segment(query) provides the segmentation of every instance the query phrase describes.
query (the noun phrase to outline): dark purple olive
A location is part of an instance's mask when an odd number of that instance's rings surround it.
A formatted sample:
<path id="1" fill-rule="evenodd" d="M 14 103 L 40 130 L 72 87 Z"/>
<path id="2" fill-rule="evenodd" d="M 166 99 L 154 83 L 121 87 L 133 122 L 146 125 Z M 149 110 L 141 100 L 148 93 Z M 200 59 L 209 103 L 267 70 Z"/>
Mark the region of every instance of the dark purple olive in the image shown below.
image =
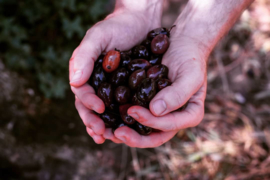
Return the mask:
<path id="1" fill-rule="evenodd" d="M 104 82 L 106 82 L 106 78 L 105 73 L 102 67 L 103 66 L 97 66 L 94 70 L 91 76 L 90 81 L 90 85 L 97 91 L 100 85 Z"/>
<path id="2" fill-rule="evenodd" d="M 116 129 L 120 128 L 121 127 L 126 126 L 128 125 L 123 122 L 122 122 L 120 123 L 114 128 L 112 128 L 112 132 L 114 133 Z"/>
<path id="3" fill-rule="evenodd" d="M 167 50 L 169 46 L 170 42 L 169 43 L 169 38 L 165 35 L 163 34 L 161 34 L 157 36 L 152 40 L 151 45 L 151 51 L 155 54 L 164 54 Z"/>
<path id="4" fill-rule="evenodd" d="M 103 60 L 103 59 L 105 55 L 101 54 L 95 62 L 95 66 L 93 67 L 97 68 L 98 66 L 102 66 Z"/>
<path id="5" fill-rule="evenodd" d="M 147 74 L 147 78 L 157 79 L 158 78 L 167 78 L 168 74 L 168 70 L 167 66 L 166 66 L 162 64 L 158 65 L 156 65 L 148 69 Z"/>
<path id="6" fill-rule="evenodd" d="M 166 36 L 170 37 L 170 33 L 171 29 L 175 27 L 175 25 L 174 25 L 169 29 L 168 29 L 164 27 L 157 28 L 152 30 L 147 34 L 147 38 L 150 40 L 151 40 L 157 36 L 157 35 L 161 34 L 168 35 Z"/>
<path id="7" fill-rule="evenodd" d="M 128 67 L 128 65 L 131 61 L 131 57 L 128 55 L 124 54 L 119 57 L 121 57 L 120 66 L 123 67 Z"/>
<path id="8" fill-rule="evenodd" d="M 132 49 L 125 51 L 121 51 L 120 54 L 122 55 L 126 55 L 130 57 L 132 56 Z"/>
<path id="9" fill-rule="evenodd" d="M 132 98 L 132 104 L 135 105 L 141 106 L 147 108 L 149 108 L 149 103 L 147 102 L 143 102 L 137 98 L 137 97 L 136 93 L 135 93 Z"/>
<path id="10" fill-rule="evenodd" d="M 133 50 L 133 57 L 136 58 L 149 59 L 150 55 L 150 54 L 146 47 L 142 45 L 138 45 L 134 47 Z"/>
<path id="11" fill-rule="evenodd" d="M 108 107 L 112 104 L 113 98 L 113 92 L 111 84 L 105 82 L 103 83 L 102 83 L 98 89 L 97 95 L 99 96 L 104 103 L 106 107 Z"/>
<path id="12" fill-rule="evenodd" d="M 117 116 L 116 115 L 109 112 L 107 112 L 105 111 L 104 113 L 100 115 L 100 117 L 104 122 L 106 127 L 108 128 L 112 128 L 117 127 L 120 122 L 119 120 L 120 118 L 121 117 Z"/>
<path id="13" fill-rule="evenodd" d="M 119 105 L 117 103 L 113 102 L 109 105 L 108 109 L 109 111 L 117 113 L 120 111 L 118 111 L 119 109 Z"/>
<path id="14" fill-rule="evenodd" d="M 143 102 L 147 102 L 151 101 L 156 94 L 157 90 L 156 84 L 154 79 L 147 78 L 145 79 L 144 79 L 141 83 L 138 88 L 137 94 L 136 94 L 139 100 L 141 100 Z"/>
<path id="15" fill-rule="evenodd" d="M 173 83 L 168 79 L 158 79 L 157 82 L 157 86 L 159 90 L 161 90 L 168 86 L 169 86 Z"/>
<path id="16" fill-rule="evenodd" d="M 135 126 L 135 129 L 139 134 L 144 135 L 148 135 L 152 132 L 152 128 L 145 126 L 137 122 L 136 122 L 134 126 Z"/>
<path id="17" fill-rule="evenodd" d="M 146 47 L 149 53 L 151 50 L 151 40 L 147 39 L 146 39 L 140 44 Z"/>
<path id="18" fill-rule="evenodd" d="M 157 56 L 151 56 L 150 60 L 149 61 L 150 64 L 154 66 L 155 65 L 161 64 L 162 58 L 163 57 L 159 55 Z"/>
<path id="19" fill-rule="evenodd" d="M 133 72 L 134 71 L 140 69 L 147 69 L 151 67 L 151 65 L 147 60 L 143 59 L 135 59 L 131 61 L 128 65 L 128 69 Z"/>
<path id="20" fill-rule="evenodd" d="M 137 89 L 138 85 L 142 82 L 142 80 L 146 78 L 146 73 L 144 69 L 140 69 L 135 71 L 130 75 L 129 80 L 129 87 L 133 90 Z"/>
<path id="21" fill-rule="evenodd" d="M 128 82 L 129 75 L 129 71 L 125 68 L 124 67 L 117 69 L 112 75 L 110 81 L 112 85 L 117 86 L 126 84 L 127 80 Z"/>
<path id="22" fill-rule="evenodd" d="M 131 96 L 131 92 L 129 88 L 125 86 L 120 86 L 116 88 L 115 91 L 115 99 L 118 103 L 123 104 L 127 103 L 129 100 Z"/>
<path id="23" fill-rule="evenodd" d="M 136 120 L 127 114 L 128 109 L 133 105 L 131 104 L 127 104 L 119 106 L 119 110 L 121 117 L 124 122 L 125 123 L 130 125 L 135 123 L 136 121 Z"/>

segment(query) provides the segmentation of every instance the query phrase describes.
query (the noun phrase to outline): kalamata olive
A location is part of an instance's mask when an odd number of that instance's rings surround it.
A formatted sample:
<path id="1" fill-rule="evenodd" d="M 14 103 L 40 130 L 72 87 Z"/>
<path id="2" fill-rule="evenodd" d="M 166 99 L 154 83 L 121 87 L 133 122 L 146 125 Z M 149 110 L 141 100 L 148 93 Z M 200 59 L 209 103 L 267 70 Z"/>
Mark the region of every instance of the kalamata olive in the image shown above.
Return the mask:
<path id="1" fill-rule="evenodd" d="M 154 66 L 155 65 L 161 64 L 162 58 L 162 56 L 158 55 L 156 56 L 151 56 L 150 60 L 149 61 L 150 64 Z"/>
<path id="2" fill-rule="evenodd" d="M 126 68 L 122 67 L 123 68 L 119 68 L 115 71 L 113 73 L 111 77 L 110 81 L 112 85 L 117 86 L 126 84 L 126 83 L 128 80 L 129 76 L 129 72 Z"/>
<path id="3" fill-rule="evenodd" d="M 104 103 L 106 107 L 109 107 L 110 105 L 113 101 L 113 92 L 111 84 L 105 82 L 103 83 L 99 86 L 97 94 L 100 99 L 101 97 L 101 99 Z"/>
<path id="4" fill-rule="evenodd" d="M 134 126 L 135 126 L 135 129 L 139 134 L 144 135 L 148 135 L 152 132 L 152 128 L 150 127 L 145 126 L 137 122 L 136 122 Z"/>
<path id="5" fill-rule="evenodd" d="M 104 70 L 109 73 L 117 69 L 120 63 L 120 52 L 115 50 L 110 50 L 112 51 L 107 52 L 103 60 L 103 61 L 102 65 Z"/>
<path id="6" fill-rule="evenodd" d="M 151 40 L 157 36 L 157 35 L 161 34 L 168 35 L 166 36 L 170 37 L 170 33 L 171 29 L 175 27 L 175 25 L 174 25 L 169 29 L 168 29 L 164 27 L 157 28 L 152 30 L 147 34 L 147 38 L 150 40 Z"/>
<path id="7" fill-rule="evenodd" d="M 168 74 L 168 70 L 167 66 L 166 66 L 162 64 L 158 65 L 156 65 L 148 69 L 147 74 L 147 78 L 157 79 L 158 78 L 167 78 Z"/>
<path id="8" fill-rule="evenodd" d="M 126 55 L 130 57 L 132 56 L 132 49 L 125 51 L 121 51 L 120 55 L 121 54 L 122 55 Z"/>
<path id="9" fill-rule="evenodd" d="M 136 94 L 139 100 L 141 100 L 143 102 L 148 102 L 152 100 L 155 95 L 157 91 L 157 89 L 156 84 L 154 79 L 153 79 L 148 78 L 144 79 L 141 83 L 138 88 L 137 94 Z"/>
<path id="10" fill-rule="evenodd" d="M 140 69 L 135 71 L 130 75 L 129 80 L 129 87 L 133 90 L 137 89 L 138 85 L 142 82 L 142 80 L 146 78 L 146 74 L 144 69 Z"/>
<path id="11" fill-rule="evenodd" d="M 104 113 L 100 115 L 100 117 L 104 122 L 107 128 L 113 128 L 117 127 L 120 123 L 119 118 L 120 120 L 120 116 L 116 116 L 116 115 L 109 112 L 107 112 L 105 111 Z"/>
<path id="12" fill-rule="evenodd" d="M 99 66 L 95 68 L 91 76 L 90 81 L 90 85 L 97 91 L 101 83 L 105 82 L 106 80 L 105 72 L 103 70 L 101 66 Z"/>
<path id="13" fill-rule="evenodd" d="M 147 39 L 146 39 L 140 44 L 146 47 L 149 53 L 151 50 L 151 40 Z"/>
<path id="14" fill-rule="evenodd" d="M 137 98 L 137 94 L 135 93 L 132 98 L 132 104 L 135 105 L 141 106 L 147 108 L 149 108 L 149 103 L 147 102 L 143 102 Z"/>
<path id="15" fill-rule="evenodd" d="M 133 57 L 136 58 L 148 59 L 150 55 L 146 47 L 142 45 L 138 45 L 134 47 L 133 50 Z"/>
<path id="16" fill-rule="evenodd" d="M 140 69 L 147 69 L 151 67 L 151 65 L 147 60 L 143 59 L 135 59 L 131 61 L 128 65 L 128 69 L 133 72 L 134 71 Z"/>
<path id="17" fill-rule="evenodd" d="M 109 105 L 108 110 L 110 110 L 112 112 L 118 113 L 119 109 L 119 107 L 117 103 L 113 102 Z"/>
<path id="18" fill-rule="evenodd" d="M 168 79 L 161 78 L 163 79 L 158 79 L 157 82 L 157 86 L 159 90 L 161 90 L 168 86 L 169 86 L 173 83 Z"/>
<path id="19" fill-rule="evenodd" d="M 122 122 L 120 123 L 116 126 L 117 127 L 112 128 L 112 132 L 114 133 L 116 129 L 120 128 L 121 127 L 126 126 L 128 125 L 123 122 Z"/>
<path id="20" fill-rule="evenodd" d="M 123 67 L 128 67 L 128 65 L 131 61 L 131 57 L 125 54 L 124 54 L 120 56 L 121 58 L 120 66 Z"/>
<path id="21" fill-rule="evenodd" d="M 170 42 L 169 43 L 169 38 L 165 35 L 163 34 L 161 34 L 157 36 L 152 40 L 151 45 L 151 51 L 155 54 L 164 54 L 167 50 L 169 46 Z"/>
<path id="22" fill-rule="evenodd" d="M 119 106 L 119 110 L 121 117 L 124 122 L 125 123 L 129 125 L 133 124 L 137 121 L 136 120 L 127 114 L 128 109 L 133 105 L 131 104 L 127 104 Z"/>
<path id="23" fill-rule="evenodd" d="M 103 60 L 103 59 L 105 55 L 101 54 L 95 62 L 95 67 L 94 65 L 95 68 L 99 66 L 102 66 Z"/>
<path id="24" fill-rule="evenodd" d="M 125 86 L 120 86 L 116 88 L 115 91 L 115 99 L 118 103 L 123 104 L 127 103 L 129 100 L 131 96 L 131 92 L 129 88 Z"/>

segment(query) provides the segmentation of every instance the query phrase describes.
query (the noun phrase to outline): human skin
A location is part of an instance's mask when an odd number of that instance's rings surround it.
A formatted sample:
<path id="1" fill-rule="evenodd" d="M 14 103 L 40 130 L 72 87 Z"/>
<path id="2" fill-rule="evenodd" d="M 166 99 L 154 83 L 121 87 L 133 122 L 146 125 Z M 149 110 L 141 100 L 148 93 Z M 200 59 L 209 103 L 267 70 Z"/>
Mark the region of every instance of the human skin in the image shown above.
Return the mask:
<path id="1" fill-rule="evenodd" d="M 109 130 L 105 130 L 104 123 L 88 109 L 91 109 L 99 113 L 104 112 L 104 105 L 100 99 L 95 95 L 93 89 L 85 83 L 90 76 L 92 71 L 82 74 L 80 80 L 70 82 L 73 91 L 76 96 L 76 107 L 80 115 L 84 122 L 88 119 L 88 124 L 91 128 L 87 128 L 87 132 L 92 136 L 96 143 L 102 143 L 105 139 L 110 139 L 117 143 L 124 143 L 132 147 L 138 147 L 143 148 L 159 146 L 171 139 L 180 129 L 197 126 L 204 117 L 204 102 L 206 94 L 207 83 L 206 74 L 206 68 L 208 56 L 218 41 L 231 27 L 242 13 L 254 0 L 208 0 L 204 1 L 198 0 L 190 0 L 182 13 L 177 19 L 175 23 L 176 27 L 172 30 L 170 40 L 170 47 L 164 55 L 162 61 L 169 69 L 169 78 L 173 84 L 159 92 L 150 103 L 150 110 L 137 106 L 130 107 L 127 113 L 142 124 L 161 130 L 161 132 L 155 132 L 147 136 L 140 135 L 135 131 L 125 126 L 117 129 L 114 134 Z M 92 69 L 95 60 L 102 50 L 108 50 L 116 48 L 129 49 L 137 43 L 129 42 L 121 46 L 120 44 L 111 44 L 119 46 L 112 46 L 100 44 L 102 41 L 96 39 L 93 44 L 101 47 L 99 52 L 95 52 L 95 57 L 88 55 L 88 57 L 83 57 L 80 53 L 86 56 L 80 48 L 82 44 L 79 46 L 79 50 L 75 50 L 71 59 L 70 66 L 71 79 L 74 72 L 83 68 L 86 64 Z M 129 5 L 128 1 L 117 1 L 116 6 L 116 11 L 110 16 L 118 18 L 124 10 L 120 14 L 117 8 L 121 7 L 123 9 L 136 7 L 142 10 L 150 11 L 148 7 L 144 9 L 143 6 Z M 138 40 L 142 35 L 147 33 L 139 27 L 134 27 L 134 24 L 130 25 L 131 29 L 135 28 L 137 33 L 126 33 L 127 37 L 133 37 Z M 147 31 L 158 26 L 160 22 L 161 12 L 155 12 L 159 15 L 156 17 L 144 17 L 146 23 L 148 18 L 156 18 L 157 23 L 147 29 Z M 174 111 L 183 105 L 188 102 L 186 109 L 182 111 Z M 104 30 L 97 32 L 89 32 L 88 35 L 96 36 Z M 143 1 L 147 7 L 147 2 L 153 5 L 153 1 Z M 82 42 L 89 43 L 89 38 L 85 38 Z M 122 26 L 129 26 L 128 22 L 123 22 Z M 128 18 L 133 18 L 135 13 Z M 163 1 L 156 1 L 157 4 Z M 156 8 L 156 10 L 161 10 L 161 8 Z M 107 49 L 102 48 L 107 46 Z"/>

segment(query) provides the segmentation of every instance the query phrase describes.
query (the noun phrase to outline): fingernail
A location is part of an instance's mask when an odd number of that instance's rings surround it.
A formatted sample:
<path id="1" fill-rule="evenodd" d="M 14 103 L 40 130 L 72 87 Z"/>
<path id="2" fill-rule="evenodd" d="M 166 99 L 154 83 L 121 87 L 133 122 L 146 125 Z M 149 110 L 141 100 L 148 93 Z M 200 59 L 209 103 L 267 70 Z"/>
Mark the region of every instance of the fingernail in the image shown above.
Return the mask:
<path id="1" fill-rule="evenodd" d="M 80 79 L 82 75 L 82 70 L 77 70 L 73 76 L 71 81 L 69 82 L 72 83 L 77 81 L 80 80 Z"/>
<path id="2" fill-rule="evenodd" d="M 132 113 L 128 115 L 131 116 L 135 119 L 139 119 L 139 117 L 136 113 Z"/>
<path id="3" fill-rule="evenodd" d="M 120 139 L 122 142 L 126 142 L 126 141 L 125 137 L 120 137 L 122 136 L 116 138 Z"/>
<path id="4" fill-rule="evenodd" d="M 160 115 L 165 111 L 167 107 L 165 101 L 161 100 L 156 100 L 158 101 L 155 101 L 153 105 L 153 109 L 156 115 Z"/>

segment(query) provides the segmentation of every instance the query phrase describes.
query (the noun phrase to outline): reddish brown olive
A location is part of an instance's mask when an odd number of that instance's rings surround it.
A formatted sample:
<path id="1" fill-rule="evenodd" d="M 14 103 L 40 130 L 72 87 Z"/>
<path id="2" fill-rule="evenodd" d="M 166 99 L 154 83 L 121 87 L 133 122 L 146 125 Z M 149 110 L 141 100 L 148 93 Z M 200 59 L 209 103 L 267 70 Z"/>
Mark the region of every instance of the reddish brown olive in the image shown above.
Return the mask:
<path id="1" fill-rule="evenodd" d="M 137 94 L 136 94 L 139 100 L 143 102 L 149 102 L 153 99 L 156 94 L 157 90 L 156 84 L 154 79 L 153 79 L 148 78 L 144 79 L 141 83 L 138 88 Z"/>
<path id="2" fill-rule="evenodd" d="M 106 127 L 109 128 L 113 128 L 117 127 L 120 122 L 120 120 L 119 122 L 120 117 L 115 115 L 112 113 L 108 112 L 104 112 L 104 113 L 100 115 L 100 117 L 104 122 Z"/>
<path id="3" fill-rule="evenodd" d="M 128 65 L 128 69 L 133 72 L 134 71 L 140 69 L 148 69 L 152 66 L 151 65 L 147 60 L 143 59 L 135 59 L 131 61 Z"/>
<path id="4" fill-rule="evenodd" d="M 126 105 L 121 105 L 119 108 L 119 110 L 121 117 L 124 122 L 125 123 L 130 125 L 135 123 L 136 121 L 136 120 L 127 114 L 128 109 L 133 105 L 131 104 L 124 104 Z"/>
<path id="5" fill-rule="evenodd" d="M 146 73 L 144 69 L 140 69 L 135 71 L 130 75 L 129 80 L 129 86 L 132 90 L 136 90 L 139 85 L 142 81 L 142 80 L 146 78 Z"/>
<path id="6" fill-rule="evenodd" d="M 106 83 L 102 83 L 98 89 L 98 90 L 97 94 L 100 99 L 101 97 L 101 99 L 104 103 L 106 107 L 109 107 L 111 104 L 113 100 L 113 92 L 111 84 L 104 82 Z"/>
<path id="7" fill-rule="evenodd" d="M 103 61 L 102 65 L 104 70 L 109 73 L 112 72 L 117 69 L 120 63 L 120 52 L 115 50 L 112 50 L 107 53 L 106 54 L 103 60 Z"/>
<path id="8" fill-rule="evenodd" d="M 157 86 L 159 90 L 161 90 L 167 87 L 168 86 L 169 86 L 173 83 L 168 79 L 158 79 L 157 82 Z"/>
<path id="9" fill-rule="evenodd" d="M 169 43 L 169 38 L 165 35 L 163 34 L 161 34 L 157 36 L 152 40 L 151 45 L 151 49 L 154 54 L 164 54 L 167 50 L 169 46 L 170 42 Z"/>
<path id="10" fill-rule="evenodd" d="M 152 30 L 147 34 L 147 38 L 150 40 L 151 40 L 157 36 L 157 35 L 161 34 L 168 35 L 166 36 L 170 37 L 170 34 L 171 30 L 177 25 L 173 25 L 170 29 L 168 29 L 164 27 L 157 28 Z"/>
<path id="11" fill-rule="evenodd" d="M 147 74 L 147 78 L 157 79 L 158 78 L 167 78 L 168 74 L 168 67 L 162 64 L 158 65 L 156 65 L 148 69 Z"/>

